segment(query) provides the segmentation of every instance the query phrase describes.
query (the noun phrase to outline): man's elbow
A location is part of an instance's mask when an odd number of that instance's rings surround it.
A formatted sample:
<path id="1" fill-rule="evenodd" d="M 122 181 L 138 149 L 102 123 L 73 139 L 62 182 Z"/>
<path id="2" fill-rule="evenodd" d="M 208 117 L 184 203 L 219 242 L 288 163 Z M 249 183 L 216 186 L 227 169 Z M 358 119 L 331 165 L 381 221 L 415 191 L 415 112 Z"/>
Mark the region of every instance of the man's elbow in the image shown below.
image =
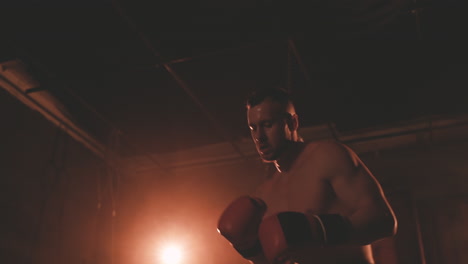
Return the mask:
<path id="1" fill-rule="evenodd" d="M 369 236 L 363 238 L 360 242 L 360 244 L 365 245 L 373 243 L 382 239 L 384 239 L 396 235 L 398 227 L 397 221 L 396 217 L 392 214 L 389 215 L 384 216 L 386 217 L 379 218 L 381 219 L 375 222 L 374 223 L 374 228 L 369 232 Z"/>
<path id="2" fill-rule="evenodd" d="M 397 219 L 393 213 L 389 220 L 389 232 L 388 236 L 395 236 L 397 233 L 398 227 L 398 223 Z"/>
<path id="3" fill-rule="evenodd" d="M 377 222 L 376 223 L 378 227 L 379 231 L 375 232 L 379 234 L 379 237 L 377 237 L 377 240 L 385 238 L 394 236 L 397 234 L 398 226 L 398 222 L 396 217 L 392 209 L 393 208 L 388 207 L 382 210 L 381 210 L 379 214 L 381 216 L 376 218 Z"/>
<path id="4" fill-rule="evenodd" d="M 381 239 L 394 236 L 396 235 L 398 228 L 398 223 L 397 219 L 393 213 L 386 215 L 381 221 L 381 229 L 380 227 L 381 233 L 380 231 L 381 234 L 379 238 L 377 239 Z"/>

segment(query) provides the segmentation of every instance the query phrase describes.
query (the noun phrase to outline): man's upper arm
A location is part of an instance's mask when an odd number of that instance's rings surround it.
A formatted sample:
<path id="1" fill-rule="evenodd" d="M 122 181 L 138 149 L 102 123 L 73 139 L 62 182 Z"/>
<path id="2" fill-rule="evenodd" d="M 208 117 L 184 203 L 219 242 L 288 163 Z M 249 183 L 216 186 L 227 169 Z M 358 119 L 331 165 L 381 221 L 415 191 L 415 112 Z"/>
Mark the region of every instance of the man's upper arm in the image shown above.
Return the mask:
<path id="1" fill-rule="evenodd" d="M 367 168 L 352 150 L 342 144 L 335 142 L 325 142 L 320 145 L 320 169 L 322 174 L 329 182 L 335 193 L 337 201 L 341 210 L 341 214 L 349 219 L 353 227 L 353 240 L 358 243 L 367 244 L 386 236 L 394 234 L 396 226 L 396 220 L 379 183 Z"/>

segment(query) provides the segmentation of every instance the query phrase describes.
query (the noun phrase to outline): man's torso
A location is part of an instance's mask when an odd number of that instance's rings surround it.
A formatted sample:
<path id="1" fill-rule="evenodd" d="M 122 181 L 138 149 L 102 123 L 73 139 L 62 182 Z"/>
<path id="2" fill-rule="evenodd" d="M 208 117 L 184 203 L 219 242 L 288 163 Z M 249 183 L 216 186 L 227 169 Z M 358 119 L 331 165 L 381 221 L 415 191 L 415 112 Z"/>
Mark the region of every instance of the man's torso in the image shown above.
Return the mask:
<path id="1" fill-rule="evenodd" d="M 301 151 L 287 171 L 279 172 L 275 172 L 273 176 L 266 180 L 258 189 L 256 195 L 264 200 L 268 207 L 265 217 L 277 213 L 287 211 L 292 211 L 315 214 L 338 214 L 346 216 L 350 213 L 340 202 L 335 196 L 332 188 L 325 175 L 320 175 L 314 171 L 314 163 L 320 162 L 320 154 L 317 147 L 317 143 L 309 143 L 299 150 Z M 340 246 L 317 249 L 317 252 L 313 252 L 311 260 L 303 260 L 304 264 L 310 263 L 321 264 L 329 263 L 337 264 L 372 263 L 372 259 L 370 246 Z"/>

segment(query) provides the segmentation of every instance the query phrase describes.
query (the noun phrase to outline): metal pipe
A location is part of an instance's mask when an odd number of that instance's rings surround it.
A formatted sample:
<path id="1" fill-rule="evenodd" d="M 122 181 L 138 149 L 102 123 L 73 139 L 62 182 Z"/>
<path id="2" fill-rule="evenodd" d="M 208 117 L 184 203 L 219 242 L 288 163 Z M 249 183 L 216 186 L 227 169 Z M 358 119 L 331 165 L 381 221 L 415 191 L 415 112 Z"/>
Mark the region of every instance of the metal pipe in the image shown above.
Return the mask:
<path id="1" fill-rule="evenodd" d="M 85 145 L 89 149 L 100 157 L 105 158 L 106 147 L 101 144 L 84 131 L 59 117 L 51 111 L 38 102 L 33 98 L 23 93 L 21 89 L 1 75 L 0 76 L 0 86 L 4 86 L 4 88 L 26 104 L 31 107 L 36 108 L 40 112 L 47 118 L 70 134 L 74 138 Z M 21 98 L 17 97 L 21 96 Z"/>
<path id="2" fill-rule="evenodd" d="M 195 55 L 195 56 L 176 59 L 171 60 L 166 62 L 159 63 L 155 65 L 157 67 L 167 65 L 172 65 L 176 64 L 190 61 L 204 58 L 218 55 L 228 53 L 228 52 L 240 50 L 247 49 L 272 42 L 272 40 L 265 40 L 267 41 L 262 41 L 258 42 L 250 43 L 246 45 L 223 49 L 217 51 L 205 53 L 200 55 Z"/>
<path id="3" fill-rule="evenodd" d="M 445 123 L 447 124 L 439 124 L 435 123 L 432 127 L 419 128 L 415 129 L 407 126 L 403 126 L 396 132 L 383 130 L 380 134 L 373 136 L 363 136 L 359 134 L 342 137 L 341 139 L 339 135 L 335 135 L 340 142 L 347 144 L 360 143 L 373 140 L 383 140 L 387 138 L 396 138 L 408 135 L 424 132 L 428 132 L 431 130 L 435 130 L 454 129 L 468 126 L 468 115 L 461 120 Z M 239 157 L 222 155 L 213 155 L 207 158 L 197 157 L 197 160 L 190 161 L 186 160 L 182 163 L 176 163 L 168 164 L 169 167 L 174 170 L 179 169 L 185 169 L 203 166 L 210 166 L 214 164 L 223 164 L 234 163 L 239 160 Z M 251 149 L 246 155 L 253 159 L 258 156 L 254 149 Z M 152 168 L 146 168 L 140 171 L 150 170 Z M 250 143 L 242 143 L 246 145 Z M 423 123 L 422 121 L 417 123 Z M 460 129 L 466 129 L 465 127 Z"/>
<path id="4" fill-rule="evenodd" d="M 413 196 L 411 196 L 412 203 L 411 204 L 413 214 L 413 218 L 416 228 L 416 234 L 418 242 L 418 246 L 421 263 L 422 264 L 426 264 L 426 256 L 425 251 L 422 234 L 421 227 L 421 223 L 419 215 L 419 210 L 417 206 L 417 204 Z"/>
<path id="5" fill-rule="evenodd" d="M 125 135 L 121 129 L 120 129 L 105 117 L 78 95 L 71 89 L 65 85 L 60 86 L 69 94 L 75 99 L 83 106 L 92 113 L 100 120 L 104 122 L 109 128 L 119 136 L 125 138 L 126 145 L 134 149 L 135 150 L 139 150 L 138 146 L 132 143 L 130 139 Z M 173 173 L 169 169 L 162 166 L 157 156 L 155 159 L 154 155 L 144 151 L 143 154 L 162 171 L 166 174 L 170 175 Z M 47 74 L 49 78 L 57 79 L 57 77 L 53 74 L 42 64 L 38 62 L 34 61 L 28 61 L 34 66 L 40 68 L 40 70 Z M 101 149 L 101 153 L 96 153 L 102 158 L 107 159 L 107 155 L 103 152 L 107 152 L 108 150 Z M 29 89 L 26 94 L 28 94 L 28 91 L 31 91 L 33 89 Z M 94 151 L 93 147 L 91 150 Z"/>
<path id="6" fill-rule="evenodd" d="M 308 71 L 305 65 L 302 60 L 298 50 L 293 39 L 290 36 L 288 39 L 288 45 L 290 48 L 295 57 L 298 64 L 307 82 L 310 83 L 311 81 Z"/>

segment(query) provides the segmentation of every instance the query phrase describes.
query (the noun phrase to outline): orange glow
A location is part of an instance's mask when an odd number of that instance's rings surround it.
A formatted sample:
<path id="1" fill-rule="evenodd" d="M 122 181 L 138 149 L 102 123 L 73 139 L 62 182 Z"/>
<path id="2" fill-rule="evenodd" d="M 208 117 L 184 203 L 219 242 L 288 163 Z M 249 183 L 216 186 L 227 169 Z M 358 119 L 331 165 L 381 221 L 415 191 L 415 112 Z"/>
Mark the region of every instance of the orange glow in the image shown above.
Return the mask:
<path id="1" fill-rule="evenodd" d="M 184 255 L 183 248 L 179 245 L 175 243 L 171 243 L 173 244 L 168 244 L 161 248 L 159 254 L 159 258 L 161 262 L 161 264 L 175 264 L 182 263 Z"/>

